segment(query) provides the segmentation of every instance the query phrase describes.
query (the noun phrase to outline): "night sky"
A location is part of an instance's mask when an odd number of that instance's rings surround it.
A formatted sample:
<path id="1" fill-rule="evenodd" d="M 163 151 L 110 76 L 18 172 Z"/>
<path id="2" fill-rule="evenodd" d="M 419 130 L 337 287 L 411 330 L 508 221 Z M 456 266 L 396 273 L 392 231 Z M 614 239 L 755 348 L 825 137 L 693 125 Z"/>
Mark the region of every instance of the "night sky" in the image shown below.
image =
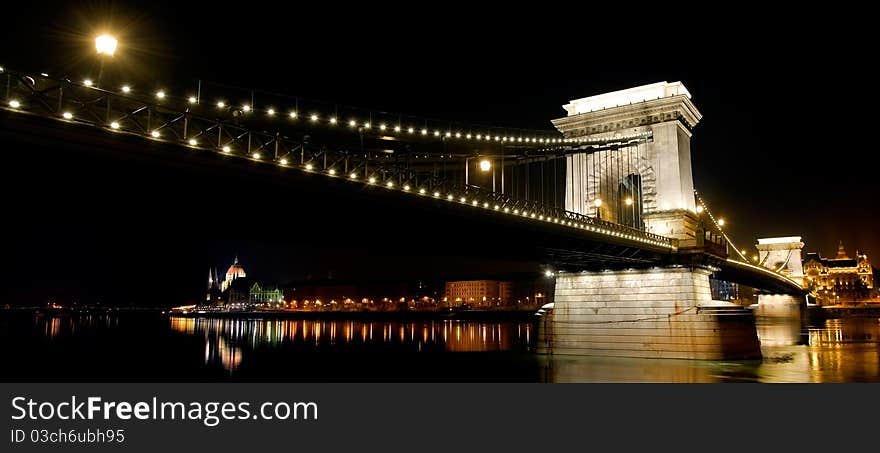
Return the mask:
<path id="1" fill-rule="evenodd" d="M 694 181 L 715 214 L 726 218 L 734 242 L 748 248 L 759 236 L 802 235 L 806 250 L 833 256 L 841 239 L 851 256 L 858 246 L 880 263 L 880 230 L 877 226 L 877 169 L 880 162 L 873 139 L 873 119 L 858 112 L 875 101 L 874 75 L 864 67 L 863 49 L 872 38 L 856 18 L 825 13 L 821 20 L 804 11 L 772 13 L 745 9 L 680 12 L 680 6 L 634 14 L 629 5 L 605 10 L 591 7 L 577 14 L 563 10 L 475 10 L 473 5 L 422 3 L 401 7 L 367 4 L 353 9 L 336 3 L 324 9 L 283 9 L 257 2 L 240 2 L 232 7 L 213 2 L 203 7 L 174 3 L 73 2 L 48 6 L 31 2 L 35 6 L 6 5 L 0 35 L 0 66 L 83 77 L 94 72 L 93 39 L 97 31 L 110 30 L 121 40 L 109 74 L 141 85 L 200 79 L 375 109 L 401 112 L 427 117 L 514 127 L 551 129 L 550 119 L 565 116 L 561 106 L 572 99 L 659 81 L 683 81 L 703 117 L 692 138 Z M 111 281 L 138 281 L 146 298 L 157 291 L 181 301 L 200 291 L 209 265 L 225 269 L 236 252 L 257 277 L 272 280 L 302 277 L 309 269 L 285 267 L 285 256 L 321 252 L 285 249 L 248 238 L 207 237 L 200 243 L 141 244 L 127 253 L 114 253 L 96 236 L 73 243 L 24 239 L 9 245 L 3 262 L 8 300 L 40 299 L 49 295 L 105 295 L 101 287 Z M 156 288 L 141 282 L 161 262 L 171 277 Z"/>

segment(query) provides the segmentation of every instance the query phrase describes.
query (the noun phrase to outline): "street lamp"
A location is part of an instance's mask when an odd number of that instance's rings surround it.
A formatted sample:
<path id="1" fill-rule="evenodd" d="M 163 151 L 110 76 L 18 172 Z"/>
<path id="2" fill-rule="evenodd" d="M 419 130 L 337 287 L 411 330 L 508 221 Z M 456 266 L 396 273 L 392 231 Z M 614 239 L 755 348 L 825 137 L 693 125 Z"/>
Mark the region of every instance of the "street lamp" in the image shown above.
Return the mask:
<path id="1" fill-rule="evenodd" d="M 602 205 L 602 201 L 599 197 L 594 200 L 594 205 L 596 209 L 596 218 L 601 218 L 600 215 L 600 209 Z"/>
<path id="2" fill-rule="evenodd" d="M 115 54 L 118 42 L 114 37 L 108 34 L 103 34 L 95 38 L 96 50 L 99 56 L 99 72 L 97 80 L 99 87 L 101 84 L 104 67 L 104 55 L 111 57 Z"/>
<path id="3" fill-rule="evenodd" d="M 481 172 L 487 172 L 491 170 L 492 166 L 491 161 L 485 158 L 480 161 L 479 165 Z M 464 167 L 465 175 L 465 186 L 469 185 L 469 161 L 475 157 L 472 156 L 465 159 Z M 494 190 L 494 172 L 493 174 L 493 192 Z"/>
<path id="4" fill-rule="evenodd" d="M 726 222 L 723 218 L 719 218 L 717 222 L 719 226 L 724 226 Z"/>
<path id="5" fill-rule="evenodd" d="M 96 38 L 95 43 L 98 54 L 103 54 L 113 56 L 117 47 L 118 42 L 113 36 L 106 34 L 102 34 Z"/>

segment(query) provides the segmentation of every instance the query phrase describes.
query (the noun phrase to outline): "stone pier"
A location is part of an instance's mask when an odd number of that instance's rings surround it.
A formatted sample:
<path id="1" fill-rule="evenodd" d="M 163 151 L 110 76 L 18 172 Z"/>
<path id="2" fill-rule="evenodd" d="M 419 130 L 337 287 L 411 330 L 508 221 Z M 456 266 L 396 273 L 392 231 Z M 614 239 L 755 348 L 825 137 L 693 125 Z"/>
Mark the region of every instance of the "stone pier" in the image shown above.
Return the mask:
<path id="1" fill-rule="evenodd" d="M 726 302 L 711 301 L 708 277 L 711 271 L 702 268 L 670 267 L 649 269 L 572 273 L 562 273 L 557 276 L 554 308 L 542 316 L 539 335 L 539 352 L 557 355 L 580 355 L 653 358 L 722 360 L 727 359 L 756 359 L 762 357 L 753 315 L 749 310 Z"/>

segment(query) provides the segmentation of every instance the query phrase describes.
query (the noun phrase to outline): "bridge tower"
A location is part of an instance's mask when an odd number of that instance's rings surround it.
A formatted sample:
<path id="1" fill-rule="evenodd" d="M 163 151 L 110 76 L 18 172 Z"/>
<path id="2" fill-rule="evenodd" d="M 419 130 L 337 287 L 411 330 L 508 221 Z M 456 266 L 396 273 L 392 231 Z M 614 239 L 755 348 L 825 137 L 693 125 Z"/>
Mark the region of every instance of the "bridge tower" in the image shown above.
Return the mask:
<path id="1" fill-rule="evenodd" d="M 779 272 L 803 286 L 804 282 L 804 277 L 801 252 L 804 245 L 800 236 L 758 238 L 756 247 L 759 253 L 759 265 L 774 271 Z M 756 312 L 759 316 L 776 317 L 799 318 L 806 307 L 806 298 L 797 296 L 778 294 L 758 294 L 758 306 Z"/>
<path id="2" fill-rule="evenodd" d="M 598 151 L 585 147 L 583 153 L 567 156 L 565 209 L 642 229 L 678 240 L 678 250 L 696 258 L 702 251 L 704 234 L 697 215 L 691 164 L 690 137 L 701 116 L 681 82 L 652 84 L 575 100 L 564 106 L 569 115 L 552 122 L 566 137 L 629 142 L 628 137 L 647 137 L 638 144 Z M 748 359 L 762 356 L 752 311 L 728 302 L 712 301 L 708 276 L 714 270 L 699 260 L 670 260 L 667 264 L 647 269 L 595 269 L 557 273 L 554 306 L 542 319 L 541 347 L 544 352 L 556 354 L 698 359 Z"/>
<path id="3" fill-rule="evenodd" d="M 649 135 L 650 139 L 641 145 L 604 151 L 572 155 L 567 158 L 566 197 L 565 206 L 568 210 L 624 224 L 633 216 L 632 226 L 657 234 L 678 239 L 682 247 L 695 246 L 697 219 L 691 163 L 690 137 L 702 116 L 691 100 L 691 95 L 681 82 L 660 82 L 575 100 L 563 106 L 568 116 L 553 121 L 554 126 L 567 138 L 600 140 Z M 628 197 L 633 204 L 624 202 Z"/>

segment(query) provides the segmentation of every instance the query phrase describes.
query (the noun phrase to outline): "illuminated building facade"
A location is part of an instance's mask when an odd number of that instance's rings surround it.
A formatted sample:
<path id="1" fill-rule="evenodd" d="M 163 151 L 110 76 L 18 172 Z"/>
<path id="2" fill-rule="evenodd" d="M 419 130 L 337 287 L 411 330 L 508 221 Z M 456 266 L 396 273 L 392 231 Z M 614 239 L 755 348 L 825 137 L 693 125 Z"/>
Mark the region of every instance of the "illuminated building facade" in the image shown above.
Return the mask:
<path id="1" fill-rule="evenodd" d="M 250 303 L 257 306 L 264 305 L 277 304 L 283 302 L 283 293 L 280 288 L 273 286 L 262 286 L 255 281 L 249 290 Z"/>
<path id="2" fill-rule="evenodd" d="M 493 306 L 504 305 L 510 303 L 512 299 L 512 283 L 507 281 L 487 280 L 471 280 L 469 281 L 454 281 L 446 282 L 445 296 L 449 306 L 459 306 L 463 305 L 482 306 Z"/>
<path id="3" fill-rule="evenodd" d="M 807 253 L 803 263 L 806 285 L 814 291 L 819 301 L 826 304 L 850 302 L 868 298 L 874 287 L 874 276 L 873 269 L 866 254 L 857 249 L 855 258 L 849 258 L 841 241 L 835 258 L 824 258 L 818 253 Z"/>
<path id="4" fill-rule="evenodd" d="M 221 284 L 221 291 L 226 291 L 230 286 L 234 280 L 246 277 L 246 274 L 242 266 L 239 264 L 237 255 L 234 260 L 234 263 L 230 266 L 225 275 L 225 278 Z"/>

